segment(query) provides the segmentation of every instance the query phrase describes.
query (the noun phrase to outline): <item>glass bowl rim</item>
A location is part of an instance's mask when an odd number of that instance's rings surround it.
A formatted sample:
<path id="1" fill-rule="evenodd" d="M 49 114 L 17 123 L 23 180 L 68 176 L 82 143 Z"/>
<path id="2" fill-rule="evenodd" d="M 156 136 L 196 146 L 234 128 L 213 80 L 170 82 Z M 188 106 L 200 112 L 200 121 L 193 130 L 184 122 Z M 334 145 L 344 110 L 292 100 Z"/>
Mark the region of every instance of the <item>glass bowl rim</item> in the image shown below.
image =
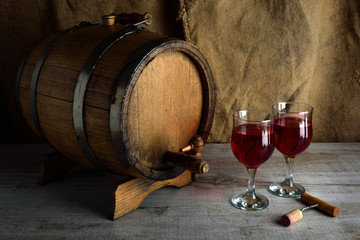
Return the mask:
<path id="1" fill-rule="evenodd" d="M 238 119 L 243 122 L 254 123 L 263 123 L 272 122 L 273 118 L 273 114 L 272 112 L 268 110 L 256 109 L 241 109 L 243 110 L 238 110 L 233 113 L 233 117 L 234 119 Z M 251 112 L 249 111 L 254 112 L 261 112 L 266 113 L 270 115 L 270 119 L 262 120 L 251 120 L 241 119 L 239 115 L 237 115 L 238 113 L 243 112 Z"/>
<path id="2" fill-rule="evenodd" d="M 289 112 L 287 113 L 302 114 L 306 114 L 314 111 L 312 110 L 314 109 L 312 105 L 306 103 L 293 101 L 294 102 L 289 102 L 286 101 L 282 102 L 277 102 L 277 103 L 272 105 L 272 109 L 275 111 L 280 112 L 285 112 L 277 108 L 279 104 L 299 104 L 304 105 L 310 108 L 309 109 L 308 111 L 299 111 Z"/>

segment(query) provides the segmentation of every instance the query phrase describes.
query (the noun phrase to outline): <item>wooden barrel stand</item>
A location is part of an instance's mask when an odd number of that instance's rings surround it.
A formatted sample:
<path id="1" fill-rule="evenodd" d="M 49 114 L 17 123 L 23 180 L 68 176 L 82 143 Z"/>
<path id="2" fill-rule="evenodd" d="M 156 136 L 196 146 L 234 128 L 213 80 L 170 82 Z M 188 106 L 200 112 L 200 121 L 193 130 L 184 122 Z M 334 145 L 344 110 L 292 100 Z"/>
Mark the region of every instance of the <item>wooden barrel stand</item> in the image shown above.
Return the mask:
<path id="1" fill-rule="evenodd" d="M 128 177 L 121 181 L 113 184 L 115 185 L 110 193 L 111 205 L 109 215 L 110 219 L 114 220 L 123 216 L 137 209 L 147 196 L 148 196 L 154 191 L 163 187 L 170 186 L 174 186 L 179 188 L 191 183 L 195 175 L 189 171 L 182 172 L 182 174 L 175 178 L 161 181 L 152 180 L 141 177 Z M 55 152 L 48 155 L 41 163 L 38 184 L 43 185 L 53 182 L 60 178 L 66 177 L 68 173 L 79 165 L 75 162 L 69 159 L 57 152 Z"/>

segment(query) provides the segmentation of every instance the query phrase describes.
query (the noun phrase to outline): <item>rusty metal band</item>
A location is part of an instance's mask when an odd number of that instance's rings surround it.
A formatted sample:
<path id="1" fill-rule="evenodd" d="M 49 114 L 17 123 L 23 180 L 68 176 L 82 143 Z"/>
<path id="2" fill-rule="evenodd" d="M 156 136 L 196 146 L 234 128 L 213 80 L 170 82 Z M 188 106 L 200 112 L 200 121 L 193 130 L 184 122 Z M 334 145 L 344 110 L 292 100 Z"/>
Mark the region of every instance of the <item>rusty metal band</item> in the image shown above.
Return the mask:
<path id="1" fill-rule="evenodd" d="M 20 102 L 20 81 L 22 72 L 25 65 L 26 61 L 36 46 L 36 45 L 29 50 L 23 58 L 17 70 L 15 81 L 15 95 L 17 108 L 20 114 L 22 119 L 25 121 L 25 118 L 22 112 L 22 110 Z"/>
<path id="2" fill-rule="evenodd" d="M 30 107 L 32 118 L 38 132 L 43 139 L 47 139 L 46 138 L 41 128 L 37 110 L 36 95 L 38 80 L 41 70 L 46 59 L 50 53 L 55 47 L 58 43 L 71 33 L 81 28 L 88 26 L 93 25 L 93 23 L 88 22 L 84 22 L 77 26 L 76 26 L 65 32 L 49 45 L 47 47 L 42 54 L 38 60 L 33 71 L 30 84 Z"/>
<path id="3" fill-rule="evenodd" d="M 93 152 L 89 144 L 86 134 L 85 130 L 84 113 L 84 107 L 85 95 L 89 81 L 97 64 L 110 47 L 121 39 L 129 35 L 133 34 L 137 32 L 146 31 L 142 28 L 140 28 L 133 25 L 130 25 L 122 31 L 117 32 L 113 34 L 104 40 L 99 44 L 94 49 L 85 63 L 79 75 L 75 88 L 74 92 L 73 105 L 73 121 L 74 125 L 75 133 L 78 139 L 80 145 L 83 151 L 86 155 L 89 161 L 95 166 L 103 170 L 107 170 L 103 165 L 97 158 Z"/>
<path id="4" fill-rule="evenodd" d="M 122 122 L 125 115 L 126 117 L 125 104 L 126 95 L 131 95 L 131 91 L 145 66 L 157 55 L 168 50 L 175 51 L 182 51 L 195 61 L 200 61 L 202 65 L 201 67 L 208 66 L 207 62 L 200 52 L 192 45 L 184 41 L 166 38 L 150 42 L 137 50 L 130 59 L 122 75 L 119 80 L 112 98 L 112 103 L 110 109 L 110 127 L 113 146 L 119 159 L 124 164 L 133 166 L 139 173 L 148 178 L 156 180 L 164 180 L 176 177 L 186 170 L 180 167 L 175 167 L 165 171 L 150 169 L 144 166 L 131 155 L 132 151 L 128 148 L 126 124 Z M 212 75 L 210 76 L 202 76 L 212 79 Z M 123 159 L 125 155 L 128 159 Z"/>

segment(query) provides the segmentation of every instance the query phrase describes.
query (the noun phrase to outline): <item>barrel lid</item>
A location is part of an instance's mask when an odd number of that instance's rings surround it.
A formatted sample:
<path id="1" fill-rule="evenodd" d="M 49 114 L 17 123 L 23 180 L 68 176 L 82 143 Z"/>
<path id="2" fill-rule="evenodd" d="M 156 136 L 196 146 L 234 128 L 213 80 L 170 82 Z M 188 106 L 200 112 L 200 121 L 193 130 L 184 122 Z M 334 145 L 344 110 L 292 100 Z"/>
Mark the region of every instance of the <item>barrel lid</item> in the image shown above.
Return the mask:
<path id="1" fill-rule="evenodd" d="M 162 41 L 153 43 L 139 50 L 137 60 L 128 66 L 119 84 L 116 94 L 115 102 L 111 108 L 118 108 L 119 119 L 112 115 L 116 112 L 110 112 L 114 124 L 119 124 L 120 128 L 117 135 L 113 135 L 113 139 L 119 144 L 116 151 L 127 156 L 127 161 L 143 175 L 150 179 L 161 180 L 173 178 L 181 174 L 185 169 L 177 167 L 165 161 L 163 157 L 166 151 L 178 152 L 181 147 L 187 144 L 193 135 L 199 134 L 206 140 L 212 124 L 215 99 L 212 74 L 204 56 L 193 46 L 186 42 L 179 40 L 162 39 Z M 128 84 L 124 84 L 127 78 Z"/>

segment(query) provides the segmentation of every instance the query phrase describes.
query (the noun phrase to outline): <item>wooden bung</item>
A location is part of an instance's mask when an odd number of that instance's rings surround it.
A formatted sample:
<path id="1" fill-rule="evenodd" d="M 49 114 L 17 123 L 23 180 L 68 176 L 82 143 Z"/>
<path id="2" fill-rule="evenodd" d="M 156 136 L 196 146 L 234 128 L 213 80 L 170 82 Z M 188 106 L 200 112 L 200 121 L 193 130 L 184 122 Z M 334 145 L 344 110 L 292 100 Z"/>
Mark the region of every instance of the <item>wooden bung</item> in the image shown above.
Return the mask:
<path id="1" fill-rule="evenodd" d="M 111 14 L 102 16 L 102 24 L 105 26 L 112 26 L 116 24 L 117 23 L 125 25 L 130 24 L 135 24 L 143 21 L 146 20 L 143 24 L 147 25 L 151 25 L 152 21 L 152 15 L 149 13 L 140 14 L 138 13 L 133 13 L 129 14 L 125 13 L 117 14 L 113 13 Z"/>
<path id="2" fill-rule="evenodd" d="M 318 206 L 316 208 L 328 214 L 333 217 L 334 217 L 338 216 L 340 211 L 338 207 L 333 206 L 324 201 L 321 200 L 306 193 L 303 193 L 300 200 L 310 205 L 318 204 Z"/>
<path id="3" fill-rule="evenodd" d="M 105 26 L 110 26 L 115 25 L 116 17 L 116 15 L 115 14 L 112 14 L 108 15 L 103 15 L 102 18 L 102 24 Z"/>

